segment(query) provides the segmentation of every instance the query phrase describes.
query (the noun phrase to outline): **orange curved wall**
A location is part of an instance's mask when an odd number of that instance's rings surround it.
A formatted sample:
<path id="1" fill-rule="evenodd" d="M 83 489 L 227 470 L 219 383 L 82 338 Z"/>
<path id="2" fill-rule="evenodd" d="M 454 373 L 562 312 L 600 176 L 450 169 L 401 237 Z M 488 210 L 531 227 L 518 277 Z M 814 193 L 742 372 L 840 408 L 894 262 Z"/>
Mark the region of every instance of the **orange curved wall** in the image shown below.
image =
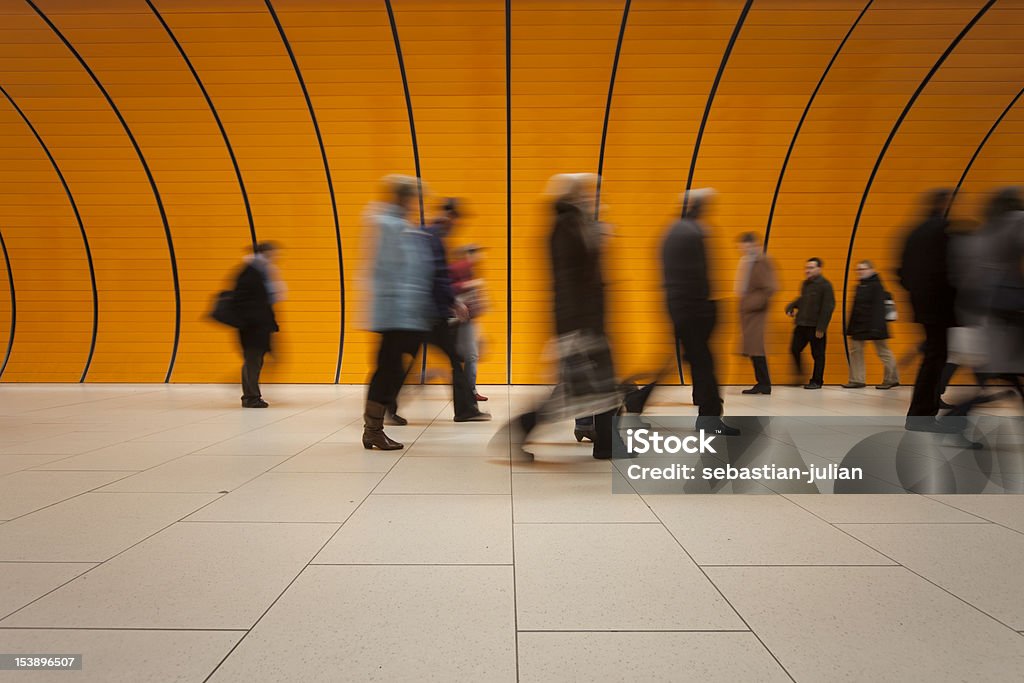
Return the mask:
<path id="1" fill-rule="evenodd" d="M 841 298 L 849 256 L 874 260 L 901 309 L 893 346 L 899 356 L 911 355 L 919 339 L 907 301 L 893 274 L 898 240 L 915 218 L 920 194 L 931 187 L 961 185 L 953 215 L 977 217 L 986 192 L 1024 177 L 1024 47 L 1024 1 L 998 0 L 964 33 L 986 4 L 983 0 L 612 0 L 140 0 L 0 0 L 0 223 L 17 295 L 12 303 L 6 268 L 0 262 L 0 361 L 10 356 L 0 381 L 235 382 L 240 359 L 232 332 L 204 319 L 216 292 L 227 286 L 253 239 L 280 242 L 288 298 L 278 306 L 282 332 L 265 376 L 269 382 L 365 382 L 372 367 L 376 337 L 364 330 L 370 301 L 365 283 L 373 244 L 363 216 L 385 173 L 422 174 L 427 220 L 445 195 L 464 197 L 469 214 L 451 239 L 453 246 L 474 242 L 487 248 L 479 271 L 488 282 L 489 310 L 480 325 L 485 344 L 479 383 L 537 383 L 553 377 L 544 352 L 552 331 L 545 184 L 553 173 L 602 171 L 601 217 L 615 227 L 606 255 L 610 333 L 621 374 L 652 370 L 675 360 L 660 287 L 659 243 L 686 186 L 717 188 L 709 248 L 721 321 L 714 340 L 723 382 L 750 383 L 750 364 L 738 355 L 734 287 L 738 233 L 771 231 L 768 247 L 783 280 L 768 327 L 770 362 L 777 381 L 788 381 L 790 323 L 781 310 L 799 288 L 805 258 L 818 255 Z M 830 328 L 827 382 L 847 380 L 839 311 Z M 882 372 L 868 353 L 870 379 Z"/>

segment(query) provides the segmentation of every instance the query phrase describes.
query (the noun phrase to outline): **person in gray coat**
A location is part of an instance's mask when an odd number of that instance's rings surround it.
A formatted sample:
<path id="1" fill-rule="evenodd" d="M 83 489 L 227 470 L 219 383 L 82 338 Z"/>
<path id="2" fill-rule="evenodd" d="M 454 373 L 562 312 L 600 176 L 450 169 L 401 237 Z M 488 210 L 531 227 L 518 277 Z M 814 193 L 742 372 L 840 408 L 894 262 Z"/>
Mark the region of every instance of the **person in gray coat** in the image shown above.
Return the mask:
<path id="1" fill-rule="evenodd" d="M 405 377 L 404 354 L 415 356 L 430 327 L 433 309 L 432 290 L 434 270 L 433 255 L 427 236 L 408 222 L 406 216 L 418 199 L 420 190 L 417 179 L 405 176 L 391 176 L 386 179 L 391 201 L 370 210 L 371 221 L 376 230 L 377 245 L 372 280 L 373 299 L 371 329 L 381 335 L 377 358 L 377 366 L 370 383 L 364 413 L 364 428 L 362 443 L 365 449 L 397 450 L 405 446 L 388 437 L 382 430 L 386 409 L 395 401 Z"/>

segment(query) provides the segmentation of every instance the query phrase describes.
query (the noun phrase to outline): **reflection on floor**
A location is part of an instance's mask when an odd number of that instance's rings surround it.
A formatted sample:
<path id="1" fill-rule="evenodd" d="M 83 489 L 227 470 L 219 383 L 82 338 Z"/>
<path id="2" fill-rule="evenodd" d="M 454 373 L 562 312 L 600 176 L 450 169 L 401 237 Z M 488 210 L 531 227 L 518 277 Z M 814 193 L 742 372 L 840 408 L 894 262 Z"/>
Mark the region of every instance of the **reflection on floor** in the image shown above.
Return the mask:
<path id="1" fill-rule="evenodd" d="M 363 386 L 267 386 L 268 410 L 240 410 L 235 386 L 3 385 L 0 399 L 0 652 L 84 655 L 82 672 L 39 674 L 40 680 L 157 681 L 525 680 L 1014 680 L 1024 670 L 1024 497 L 1016 495 L 779 495 L 612 495 L 610 467 L 572 439 L 570 423 L 544 427 L 535 435 L 536 464 L 523 464 L 484 448 L 503 420 L 530 405 L 543 388 L 482 387 L 495 422 L 454 424 L 445 387 L 409 388 L 402 404 L 410 425 L 387 430 L 407 448 L 396 453 L 366 452 L 359 445 Z M 739 387 L 725 390 L 730 415 L 900 416 L 910 391 L 777 388 L 771 397 L 739 395 Z M 686 388 L 673 387 L 654 394 L 651 415 L 694 415 Z M 985 415 L 1016 415 L 1019 404 L 984 405 Z M 804 446 L 828 458 L 829 440 L 809 440 Z"/>

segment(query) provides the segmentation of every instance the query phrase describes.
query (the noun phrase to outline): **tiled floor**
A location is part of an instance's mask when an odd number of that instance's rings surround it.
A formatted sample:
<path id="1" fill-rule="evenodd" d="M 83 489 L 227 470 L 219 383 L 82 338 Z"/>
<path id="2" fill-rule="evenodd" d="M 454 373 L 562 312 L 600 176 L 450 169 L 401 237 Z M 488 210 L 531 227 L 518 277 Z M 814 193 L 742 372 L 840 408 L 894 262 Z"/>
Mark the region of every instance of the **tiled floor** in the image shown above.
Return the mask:
<path id="1" fill-rule="evenodd" d="M 387 431 L 408 446 L 399 453 L 367 452 L 360 447 L 362 386 L 268 386 L 269 410 L 241 410 L 235 386 L 2 385 L 0 397 L 0 653 L 85 655 L 82 672 L 0 673 L 0 680 L 146 681 L 595 680 L 852 680 L 1003 681 L 1024 679 L 1024 495 L 810 495 L 750 487 L 748 496 L 611 494 L 612 467 L 573 441 L 568 423 L 541 428 L 535 436 L 536 463 L 516 463 L 484 447 L 499 426 L 544 389 L 487 387 L 494 423 L 454 424 L 445 387 L 411 388 L 402 408 L 411 425 Z M 902 415 L 910 390 L 852 392 L 830 387 L 816 393 L 780 386 L 770 398 L 725 391 L 730 415 Z M 796 445 L 822 455 L 857 442 L 859 435 L 790 433 Z M 667 388 L 654 395 L 651 415 L 693 415 L 688 389 Z M 985 407 L 988 414 L 1017 414 L 1013 403 Z"/>

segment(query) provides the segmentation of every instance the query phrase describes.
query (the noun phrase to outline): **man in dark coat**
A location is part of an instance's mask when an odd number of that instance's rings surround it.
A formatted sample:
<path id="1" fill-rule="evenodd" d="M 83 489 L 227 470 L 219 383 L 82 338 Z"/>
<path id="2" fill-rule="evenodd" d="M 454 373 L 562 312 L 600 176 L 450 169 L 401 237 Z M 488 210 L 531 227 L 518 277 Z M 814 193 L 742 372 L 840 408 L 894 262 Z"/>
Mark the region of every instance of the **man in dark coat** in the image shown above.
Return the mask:
<path id="1" fill-rule="evenodd" d="M 490 414 L 479 410 L 473 389 L 469 382 L 463 367 L 462 358 L 458 355 L 456 347 L 458 328 L 461 320 L 468 319 L 468 311 L 464 304 L 457 302 L 448 264 L 445 240 L 459 218 L 459 202 L 452 197 L 443 203 L 441 215 L 423 230 L 428 237 L 433 258 L 433 272 L 432 297 L 434 304 L 434 314 L 431 321 L 431 328 L 425 339 L 425 343 L 437 347 L 448 359 L 451 367 L 454 416 L 455 422 L 488 421 L 492 418 Z M 389 408 L 388 421 L 393 424 L 404 425 L 408 422 L 397 413 L 397 401 Z"/>
<path id="2" fill-rule="evenodd" d="M 694 403 L 698 406 L 697 428 L 723 435 L 739 435 L 740 431 L 722 422 L 723 404 L 715 372 L 713 356 L 709 344 L 716 322 L 716 304 L 710 297 L 710 287 L 705 240 L 706 227 L 700 221 L 712 193 L 710 189 L 688 191 L 683 197 L 684 211 L 682 218 L 671 226 L 662 244 L 663 275 L 668 311 L 673 324 L 676 338 L 682 342 L 685 358 L 691 367 Z"/>
<path id="3" fill-rule="evenodd" d="M 918 372 L 908 413 L 907 428 L 933 430 L 934 420 L 908 419 L 914 417 L 935 418 L 939 409 L 939 389 L 942 373 L 947 357 L 949 328 L 955 326 L 954 309 L 956 294 L 949 277 L 947 220 L 946 212 L 951 196 L 950 190 L 941 189 L 930 192 L 926 199 L 926 214 L 922 222 L 910 232 L 905 240 L 898 274 L 902 285 L 909 293 L 916 321 L 924 328 L 923 358 Z"/>
<path id="4" fill-rule="evenodd" d="M 243 353 L 242 384 L 243 394 L 240 401 L 244 408 L 266 408 L 269 404 L 262 399 L 259 382 L 265 354 L 271 350 L 270 335 L 278 330 L 273 305 L 279 295 L 279 286 L 274 277 L 273 259 L 276 251 L 275 245 L 266 242 L 256 245 L 254 254 L 240 273 L 237 279 L 234 292 L 234 300 L 240 323 L 239 334 Z"/>
<path id="5" fill-rule="evenodd" d="M 898 368 L 895 356 L 888 346 L 887 340 L 889 336 L 886 301 L 891 299 L 890 294 L 886 291 L 878 274 L 870 261 L 864 260 L 857 263 L 858 283 L 846 332 L 849 338 L 849 381 L 843 388 L 864 388 L 866 384 L 864 353 L 865 341 L 872 341 L 877 353 L 884 366 L 884 375 L 882 383 L 876 386 L 876 389 L 887 390 L 899 385 Z"/>
<path id="6" fill-rule="evenodd" d="M 822 388 L 824 381 L 825 357 L 827 341 L 827 329 L 835 308 L 834 290 L 830 282 L 822 276 L 822 260 L 816 257 L 808 260 L 805 265 L 805 278 L 801 290 L 801 295 L 786 307 L 786 314 L 796 319 L 790 348 L 798 374 L 802 372 L 802 353 L 809 343 L 814 363 L 811 379 L 803 388 L 814 390 Z"/>

